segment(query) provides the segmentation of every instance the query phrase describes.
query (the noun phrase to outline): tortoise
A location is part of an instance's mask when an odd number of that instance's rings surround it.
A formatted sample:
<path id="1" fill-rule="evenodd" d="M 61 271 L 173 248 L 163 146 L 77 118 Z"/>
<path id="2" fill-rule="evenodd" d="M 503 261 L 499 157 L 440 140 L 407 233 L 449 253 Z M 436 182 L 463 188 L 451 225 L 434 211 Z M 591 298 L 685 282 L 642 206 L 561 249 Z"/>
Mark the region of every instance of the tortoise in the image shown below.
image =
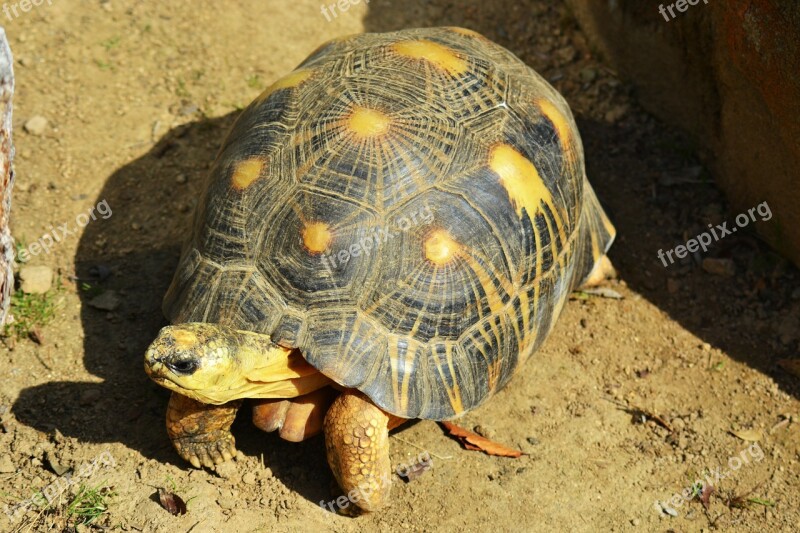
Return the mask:
<path id="1" fill-rule="evenodd" d="M 612 267 L 605 255 L 616 233 L 585 176 L 582 142 L 567 102 L 547 81 L 507 50 L 472 30 L 447 27 L 348 36 L 323 44 L 289 74 L 272 84 L 238 116 L 214 161 L 196 208 L 191 233 L 162 306 L 171 325 L 163 328 L 145 354 L 145 370 L 153 380 L 172 391 L 167 414 L 167 432 L 178 453 L 196 467 L 214 467 L 236 453 L 230 427 L 243 399 L 254 399 L 253 420 L 258 427 L 295 442 L 324 431 L 328 463 L 343 492 L 363 510 L 374 511 L 388 502 L 391 488 L 388 431 L 409 419 L 451 420 L 481 404 L 503 387 L 547 337 L 573 288 L 602 280 Z"/>

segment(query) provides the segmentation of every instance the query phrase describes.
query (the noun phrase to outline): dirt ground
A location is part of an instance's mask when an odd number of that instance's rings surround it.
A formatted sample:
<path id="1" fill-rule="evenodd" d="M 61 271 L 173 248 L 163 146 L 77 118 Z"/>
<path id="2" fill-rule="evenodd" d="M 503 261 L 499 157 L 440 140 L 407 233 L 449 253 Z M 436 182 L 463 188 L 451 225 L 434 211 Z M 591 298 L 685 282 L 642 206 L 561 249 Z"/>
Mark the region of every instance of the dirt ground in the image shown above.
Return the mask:
<path id="1" fill-rule="evenodd" d="M 12 215 L 14 236 L 28 243 L 105 201 L 113 215 L 96 219 L 29 263 L 53 267 L 60 277 L 55 320 L 40 329 L 38 341 L 8 338 L 0 349 L 0 497 L 7 510 L 54 483 L 62 469 L 88 463 L 85 482 L 103 496 L 108 511 L 77 530 L 168 531 L 710 531 L 796 531 L 800 525 L 800 381 L 776 362 L 797 357 L 800 338 L 800 274 L 746 230 L 725 238 L 708 252 L 665 268 L 655 255 L 734 215 L 700 163 L 714 154 L 698 154 L 688 140 L 641 111 L 630 88 L 596 58 L 560 1 L 378 1 L 356 5 L 328 23 L 316 1 L 243 0 L 222 8 L 220 2 L 177 0 L 169 2 L 48 0 L 27 12 L 0 16 L 15 55 L 16 82 L 15 117 L 17 183 Z M 576 115 L 586 149 L 588 174 L 620 232 L 611 254 L 621 279 L 607 284 L 624 299 L 579 296 L 569 302 L 548 342 L 502 392 L 458 422 L 526 453 L 516 460 L 464 450 L 433 422 L 423 421 L 392 433 L 392 463 L 410 463 L 427 450 L 434 468 L 409 484 L 396 477 L 392 506 L 382 512 L 353 518 L 324 511 L 318 503 L 336 497 L 320 437 L 296 445 L 257 431 L 243 415 L 234 426 L 240 454 L 218 473 L 190 468 L 174 452 L 163 429 L 167 392 L 149 381 L 142 370 L 142 353 L 164 323 L 159 304 L 174 269 L 199 185 L 226 131 L 241 108 L 325 40 L 348 33 L 455 24 L 475 29 L 513 51 L 564 93 Z M 33 506 L 15 519 L 0 512 L 0 531 L 73 531 L 80 518 L 68 511 L 78 485 L 61 492 L 48 507 Z M 189 502 L 186 515 L 172 516 L 158 504 L 157 488 L 170 489 Z M 714 490 L 705 509 L 698 499 L 672 498 L 705 477 Z M 699 266 L 703 257 L 733 260 L 735 275 L 714 275 Z M 36 115 L 49 121 L 43 130 L 28 134 L 21 126 Z M 107 295 L 105 311 L 88 304 L 100 293 Z"/>

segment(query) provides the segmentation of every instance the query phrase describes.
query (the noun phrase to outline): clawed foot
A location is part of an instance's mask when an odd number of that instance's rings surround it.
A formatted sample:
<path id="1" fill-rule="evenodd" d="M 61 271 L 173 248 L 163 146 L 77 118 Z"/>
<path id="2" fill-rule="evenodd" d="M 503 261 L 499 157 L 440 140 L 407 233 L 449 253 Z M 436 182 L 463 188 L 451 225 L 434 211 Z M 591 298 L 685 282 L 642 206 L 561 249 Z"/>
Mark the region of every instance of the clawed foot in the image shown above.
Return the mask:
<path id="1" fill-rule="evenodd" d="M 203 467 L 211 468 L 233 458 L 236 453 L 235 440 L 232 434 L 226 430 L 218 430 L 210 433 L 195 435 L 173 439 L 172 442 L 176 450 L 181 457 L 191 463 L 192 467 L 199 468 Z"/>
<path id="2" fill-rule="evenodd" d="M 222 405 L 207 405 L 173 392 L 167 410 L 167 432 L 178 454 L 197 468 L 204 467 L 211 468 L 233 458 L 236 453 L 234 436 L 229 432 L 241 402 L 237 401 Z"/>

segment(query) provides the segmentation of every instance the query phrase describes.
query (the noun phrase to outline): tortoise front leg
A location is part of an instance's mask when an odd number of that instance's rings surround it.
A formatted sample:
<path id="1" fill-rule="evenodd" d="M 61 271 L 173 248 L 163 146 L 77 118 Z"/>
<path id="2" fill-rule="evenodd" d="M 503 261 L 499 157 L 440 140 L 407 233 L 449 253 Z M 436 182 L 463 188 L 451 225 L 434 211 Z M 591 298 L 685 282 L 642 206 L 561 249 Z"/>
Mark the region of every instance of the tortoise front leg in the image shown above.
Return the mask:
<path id="1" fill-rule="evenodd" d="M 367 511 L 375 511 L 388 502 L 392 484 L 388 433 L 390 429 L 402 424 L 405 420 L 386 413 L 376 406 L 364 395 L 357 390 L 349 389 L 343 392 L 333 403 L 327 413 L 324 422 L 326 449 L 328 462 L 339 485 L 350 501 Z"/>
<path id="2" fill-rule="evenodd" d="M 211 405 L 202 403 L 177 393 L 173 392 L 168 405 L 166 421 L 167 431 L 176 450 L 181 457 L 189 462 L 196 468 L 203 466 L 210 468 L 232 458 L 236 454 L 235 441 L 230 429 L 242 401 L 234 401 L 221 405 Z"/>

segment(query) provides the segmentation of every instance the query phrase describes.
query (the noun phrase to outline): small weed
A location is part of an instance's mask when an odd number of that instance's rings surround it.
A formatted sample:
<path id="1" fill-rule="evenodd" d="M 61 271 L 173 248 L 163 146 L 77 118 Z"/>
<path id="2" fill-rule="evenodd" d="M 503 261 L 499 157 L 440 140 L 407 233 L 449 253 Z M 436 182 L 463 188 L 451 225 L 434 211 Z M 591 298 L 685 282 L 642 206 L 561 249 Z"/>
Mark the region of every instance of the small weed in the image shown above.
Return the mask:
<path id="1" fill-rule="evenodd" d="M 92 285 L 91 283 L 85 282 L 81 282 L 80 287 L 79 286 L 81 292 L 85 293 L 87 297 L 92 298 L 101 294 L 105 291 L 102 287 Z"/>
<path id="2" fill-rule="evenodd" d="M 121 40 L 121 36 L 115 36 L 101 42 L 101 45 L 107 50 L 105 51 L 110 51 L 118 46 Z"/>
<path id="3" fill-rule="evenodd" d="M 749 498 L 747 501 L 752 504 L 763 505 L 761 506 L 769 507 L 773 507 L 777 504 L 775 502 L 756 497 L 752 497 L 754 498 Z"/>
<path id="4" fill-rule="evenodd" d="M 96 59 L 95 62 L 100 69 L 103 70 L 113 70 L 113 67 L 110 62 L 107 62 L 102 60 Z"/>
<path id="5" fill-rule="evenodd" d="M 253 74 L 247 78 L 247 84 L 250 88 L 255 89 L 261 89 L 263 86 L 262 80 L 258 74 Z"/>
<path id="6" fill-rule="evenodd" d="M 74 517 L 77 522 L 81 524 L 89 524 L 100 516 L 108 511 L 108 505 L 107 500 L 116 495 L 110 487 L 104 487 L 102 483 L 92 488 L 90 488 L 84 485 L 80 485 L 77 494 L 67 507 L 66 513 L 68 517 Z"/>
<path id="7" fill-rule="evenodd" d="M 15 259 L 19 264 L 23 264 L 27 262 L 28 254 L 24 253 L 27 249 L 27 245 L 25 240 L 20 239 L 15 242 Z"/>
<path id="8" fill-rule="evenodd" d="M 18 338 L 28 337 L 36 328 L 49 324 L 55 316 L 56 304 L 56 298 L 60 287 L 43 294 L 26 294 L 19 289 L 12 294 L 10 311 L 14 318 L 13 322 L 5 326 L 3 336 L 7 337 L 14 336 Z"/>
<path id="9" fill-rule="evenodd" d="M 178 97 L 185 98 L 189 98 L 190 94 L 187 88 L 185 80 L 179 77 L 178 82 L 178 86 L 175 91 L 175 93 Z"/>

